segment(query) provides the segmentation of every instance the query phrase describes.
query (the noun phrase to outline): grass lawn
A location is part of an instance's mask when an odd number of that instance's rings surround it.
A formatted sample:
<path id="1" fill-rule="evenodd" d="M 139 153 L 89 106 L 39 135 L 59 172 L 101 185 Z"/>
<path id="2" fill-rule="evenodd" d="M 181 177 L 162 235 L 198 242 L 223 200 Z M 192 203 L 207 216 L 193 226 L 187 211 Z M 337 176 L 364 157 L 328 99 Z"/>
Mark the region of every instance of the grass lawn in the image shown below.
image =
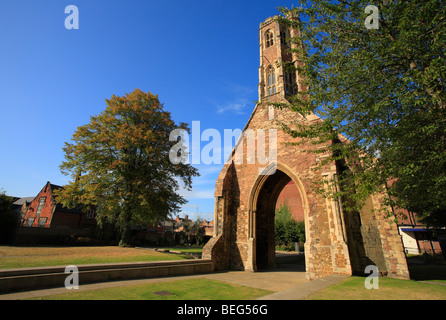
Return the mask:
<path id="1" fill-rule="evenodd" d="M 271 291 L 259 289 L 203 278 L 182 280 L 167 282 L 163 282 L 139 285 L 92 290 L 78 291 L 80 290 L 71 290 L 63 294 L 41 297 L 36 299 L 49 300 L 242 300 L 253 299 L 268 294 L 272 293 Z M 158 295 L 154 292 L 163 292 L 167 295 Z"/>
<path id="2" fill-rule="evenodd" d="M 136 248 L 127 248 L 115 246 L 87 247 L 28 247 L 0 246 L 0 268 L 16 268 L 63 265 L 73 265 L 103 263 L 136 262 L 172 260 L 190 259 L 190 257 L 185 255 L 164 253 L 146 249 Z"/>
<path id="3" fill-rule="evenodd" d="M 364 283 L 366 277 L 349 277 L 341 282 L 324 289 L 309 296 L 306 300 L 446 300 L 446 286 L 442 285 L 423 283 L 411 280 L 402 280 L 387 278 L 379 278 L 379 289 L 366 289 Z"/>
<path id="4" fill-rule="evenodd" d="M 34 299 L 53 300 L 245 300 L 254 299 L 272 293 L 271 291 L 258 289 L 204 278 L 173 281 L 130 286 L 91 290 L 70 290 L 63 294 L 42 297 Z M 306 300 L 446 300 L 446 286 L 422 283 L 411 280 L 401 280 L 386 278 L 379 278 L 379 289 L 366 289 L 364 285 L 365 277 L 351 277 L 309 296 Z M 158 295 L 154 292 L 167 292 L 167 295 Z"/>

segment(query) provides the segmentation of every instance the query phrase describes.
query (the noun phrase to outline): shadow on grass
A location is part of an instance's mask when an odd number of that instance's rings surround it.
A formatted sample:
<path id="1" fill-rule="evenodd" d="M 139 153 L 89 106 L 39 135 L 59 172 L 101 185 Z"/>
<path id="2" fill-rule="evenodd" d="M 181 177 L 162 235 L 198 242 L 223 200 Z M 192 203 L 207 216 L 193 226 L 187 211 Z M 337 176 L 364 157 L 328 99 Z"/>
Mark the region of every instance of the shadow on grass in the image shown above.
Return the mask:
<path id="1" fill-rule="evenodd" d="M 411 279 L 418 281 L 430 281 L 439 280 L 446 281 L 446 261 L 444 258 L 440 258 L 424 257 L 420 255 L 407 258 L 408 267 Z"/>
<path id="2" fill-rule="evenodd" d="M 285 253 L 276 252 L 275 266 L 271 266 L 267 267 L 259 268 L 258 271 L 265 272 L 306 272 L 305 258 L 304 254 L 289 253 Z"/>

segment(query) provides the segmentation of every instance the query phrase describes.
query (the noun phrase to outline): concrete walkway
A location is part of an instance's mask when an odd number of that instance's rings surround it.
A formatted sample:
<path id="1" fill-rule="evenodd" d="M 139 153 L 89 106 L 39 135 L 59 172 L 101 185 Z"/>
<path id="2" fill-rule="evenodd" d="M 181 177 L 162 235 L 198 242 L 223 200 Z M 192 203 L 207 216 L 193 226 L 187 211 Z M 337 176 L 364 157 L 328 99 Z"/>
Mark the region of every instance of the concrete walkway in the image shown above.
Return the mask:
<path id="1" fill-rule="evenodd" d="M 179 280 L 197 278 L 205 278 L 267 290 L 274 291 L 274 293 L 261 297 L 257 300 L 298 300 L 306 298 L 307 296 L 339 281 L 349 276 L 341 275 L 331 275 L 317 280 L 307 281 L 304 266 L 293 263 L 281 263 L 274 269 L 256 272 L 232 271 L 196 275 L 163 277 L 146 279 L 106 282 L 80 285 L 78 290 L 80 291 L 133 285 L 175 281 Z M 28 291 L 0 295 L 0 300 L 17 300 L 35 298 L 62 293 L 66 293 L 68 289 L 64 288 L 58 288 Z"/>
<path id="2" fill-rule="evenodd" d="M 340 281 L 348 277 L 349 276 L 343 275 L 334 274 L 315 280 L 306 282 L 288 289 L 276 292 L 272 294 L 261 297 L 257 300 L 300 300 L 304 299 L 308 296 L 323 289 Z"/>

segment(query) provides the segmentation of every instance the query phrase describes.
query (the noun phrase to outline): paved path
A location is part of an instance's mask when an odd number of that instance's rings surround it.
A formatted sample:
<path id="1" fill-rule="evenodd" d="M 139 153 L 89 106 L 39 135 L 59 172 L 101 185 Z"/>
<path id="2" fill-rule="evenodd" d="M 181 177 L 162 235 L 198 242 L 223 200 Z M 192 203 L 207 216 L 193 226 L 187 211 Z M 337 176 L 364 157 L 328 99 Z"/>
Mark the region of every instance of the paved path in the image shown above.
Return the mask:
<path id="1" fill-rule="evenodd" d="M 343 275 L 332 275 L 316 280 L 310 281 L 306 280 L 306 274 L 303 266 L 285 263 L 280 265 L 275 269 L 256 272 L 255 273 L 240 271 L 219 272 L 209 274 L 182 276 L 155 278 L 136 280 L 117 281 L 101 283 L 80 285 L 78 291 L 142 284 L 148 284 L 158 282 L 164 282 L 195 278 L 207 278 L 246 286 L 274 291 L 274 293 L 259 298 L 259 300 L 296 300 L 303 299 L 309 295 L 341 280 L 347 277 Z M 54 288 L 50 289 L 38 290 L 6 294 L 0 295 L 0 300 L 12 300 L 34 298 L 62 293 L 66 293 L 67 289 L 63 288 Z"/>
<path id="2" fill-rule="evenodd" d="M 306 282 L 288 289 L 276 292 L 275 293 L 258 298 L 258 300 L 300 300 L 304 299 L 308 296 L 327 287 L 336 283 L 348 277 L 349 276 L 343 275 L 334 274 L 315 280 Z"/>

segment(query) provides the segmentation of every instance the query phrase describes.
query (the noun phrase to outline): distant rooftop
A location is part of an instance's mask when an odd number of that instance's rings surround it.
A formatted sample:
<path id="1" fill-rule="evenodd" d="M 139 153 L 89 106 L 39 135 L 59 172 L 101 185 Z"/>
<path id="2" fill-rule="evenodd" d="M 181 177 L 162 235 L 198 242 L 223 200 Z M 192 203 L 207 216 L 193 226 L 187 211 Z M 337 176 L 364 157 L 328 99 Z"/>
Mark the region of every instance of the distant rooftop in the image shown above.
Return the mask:
<path id="1" fill-rule="evenodd" d="M 33 201 L 35 197 L 20 197 L 22 198 L 18 198 L 18 200 L 14 201 L 13 204 L 16 205 L 22 205 L 26 202 L 31 202 Z"/>

